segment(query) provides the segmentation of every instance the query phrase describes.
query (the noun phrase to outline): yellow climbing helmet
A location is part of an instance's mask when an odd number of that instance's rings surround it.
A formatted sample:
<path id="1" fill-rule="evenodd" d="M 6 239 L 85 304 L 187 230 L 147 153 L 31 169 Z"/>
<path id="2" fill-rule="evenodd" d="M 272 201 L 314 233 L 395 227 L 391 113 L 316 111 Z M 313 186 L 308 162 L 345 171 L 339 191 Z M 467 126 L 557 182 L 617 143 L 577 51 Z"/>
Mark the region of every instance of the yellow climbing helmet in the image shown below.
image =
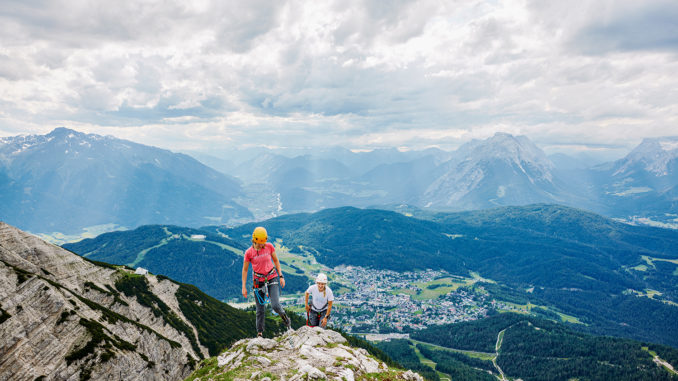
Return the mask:
<path id="1" fill-rule="evenodd" d="M 252 237 L 252 241 L 255 243 L 266 243 L 267 241 L 267 232 L 265 228 L 263 227 L 256 227 L 253 232 Z"/>

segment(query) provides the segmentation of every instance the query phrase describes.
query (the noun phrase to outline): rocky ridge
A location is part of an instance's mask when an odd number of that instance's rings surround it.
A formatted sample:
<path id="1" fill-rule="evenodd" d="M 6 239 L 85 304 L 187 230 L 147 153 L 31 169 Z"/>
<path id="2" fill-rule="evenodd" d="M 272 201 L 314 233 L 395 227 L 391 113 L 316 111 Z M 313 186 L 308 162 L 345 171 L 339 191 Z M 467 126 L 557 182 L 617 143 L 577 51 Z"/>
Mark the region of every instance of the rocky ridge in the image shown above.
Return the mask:
<path id="1" fill-rule="evenodd" d="M 36 380 L 108 379 L 143 380 L 154 379 L 175 380 L 187 377 L 200 359 L 209 356 L 207 348 L 196 339 L 196 329 L 183 315 L 175 294 L 179 285 L 167 279 L 159 279 L 149 274 L 145 277 L 134 275 L 130 269 L 100 266 L 4 223 L 0 222 L 0 380 Z M 168 309 L 162 314 L 142 303 L 136 295 L 127 295 L 117 289 L 121 279 L 131 279 L 142 282 L 155 297 L 155 305 L 164 303 Z M 177 329 L 179 319 L 183 324 L 184 330 Z M 167 320 L 168 315 L 174 319 L 174 324 Z"/>
<path id="2" fill-rule="evenodd" d="M 395 379 L 415 381 L 424 381 L 420 375 L 411 371 L 391 368 L 373 357 L 365 349 L 349 347 L 345 338 L 337 332 L 316 327 L 303 326 L 295 331 L 291 330 L 273 339 L 261 338 L 244 339 L 237 342 L 228 350 L 215 357 L 205 360 L 195 372 L 187 380 L 227 379 L 232 380 L 259 380 L 264 381 L 279 380 L 288 381 L 330 379 L 350 381 L 368 379 Z"/>

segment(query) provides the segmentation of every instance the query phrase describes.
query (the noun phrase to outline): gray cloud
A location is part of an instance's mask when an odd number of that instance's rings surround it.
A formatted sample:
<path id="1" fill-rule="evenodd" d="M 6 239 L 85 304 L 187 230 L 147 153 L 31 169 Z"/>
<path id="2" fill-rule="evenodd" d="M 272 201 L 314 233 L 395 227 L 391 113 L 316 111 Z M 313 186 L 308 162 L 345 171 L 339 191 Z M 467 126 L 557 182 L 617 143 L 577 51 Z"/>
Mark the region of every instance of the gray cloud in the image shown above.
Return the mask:
<path id="1" fill-rule="evenodd" d="M 418 147 L 440 144 L 451 148 L 468 139 L 491 136 L 496 130 L 525 134 L 544 144 L 576 143 L 632 145 L 644 135 L 666 135 L 675 127 L 677 79 L 674 43 L 676 7 L 666 1 L 598 0 L 529 2 L 466 0 L 456 2 L 356 0 L 310 3 L 301 0 L 240 2 L 120 1 L 116 3 L 6 0 L 0 10 L 0 130 L 9 131 L 44 132 L 58 125 L 98 132 L 122 134 L 125 138 L 178 149 L 177 144 L 206 145 L 249 144 L 252 133 L 265 134 L 268 145 L 343 144 L 352 147 L 399 145 Z M 174 136 L 163 142 L 169 128 Z"/>
<path id="2" fill-rule="evenodd" d="M 595 55 L 621 51 L 667 51 L 678 52 L 678 4 L 674 1 L 662 1 L 658 2 L 636 2 L 635 6 L 619 10 L 613 10 L 607 15 L 593 20 L 574 36 L 571 44 L 587 54 Z"/>

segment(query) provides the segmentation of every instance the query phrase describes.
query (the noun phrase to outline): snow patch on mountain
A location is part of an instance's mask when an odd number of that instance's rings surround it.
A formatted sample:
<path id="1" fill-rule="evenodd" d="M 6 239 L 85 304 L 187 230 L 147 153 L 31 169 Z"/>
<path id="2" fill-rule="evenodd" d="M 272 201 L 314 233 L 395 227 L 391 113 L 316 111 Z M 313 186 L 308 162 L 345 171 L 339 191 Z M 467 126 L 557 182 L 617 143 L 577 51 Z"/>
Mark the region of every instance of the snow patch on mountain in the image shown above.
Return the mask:
<path id="1" fill-rule="evenodd" d="M 666 151 L 669 151 L 678 150 L 678 141 L 661 141 L 660 144 L 661 148 Z"/>

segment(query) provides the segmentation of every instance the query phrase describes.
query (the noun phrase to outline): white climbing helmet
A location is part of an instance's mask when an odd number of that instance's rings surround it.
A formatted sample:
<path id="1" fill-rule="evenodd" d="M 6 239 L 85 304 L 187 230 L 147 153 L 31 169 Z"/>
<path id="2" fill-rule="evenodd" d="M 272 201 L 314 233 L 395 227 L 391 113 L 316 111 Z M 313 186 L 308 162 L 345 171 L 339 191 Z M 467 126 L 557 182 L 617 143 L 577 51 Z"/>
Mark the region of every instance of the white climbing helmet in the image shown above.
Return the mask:
<path id="1" fill-rule="evenodd" d="M 318 283 L 322 283 L 326 284 L 328 281 L 327 276 L 323 273 L 319 273 L 316 279 L 317 284 Z"/>

